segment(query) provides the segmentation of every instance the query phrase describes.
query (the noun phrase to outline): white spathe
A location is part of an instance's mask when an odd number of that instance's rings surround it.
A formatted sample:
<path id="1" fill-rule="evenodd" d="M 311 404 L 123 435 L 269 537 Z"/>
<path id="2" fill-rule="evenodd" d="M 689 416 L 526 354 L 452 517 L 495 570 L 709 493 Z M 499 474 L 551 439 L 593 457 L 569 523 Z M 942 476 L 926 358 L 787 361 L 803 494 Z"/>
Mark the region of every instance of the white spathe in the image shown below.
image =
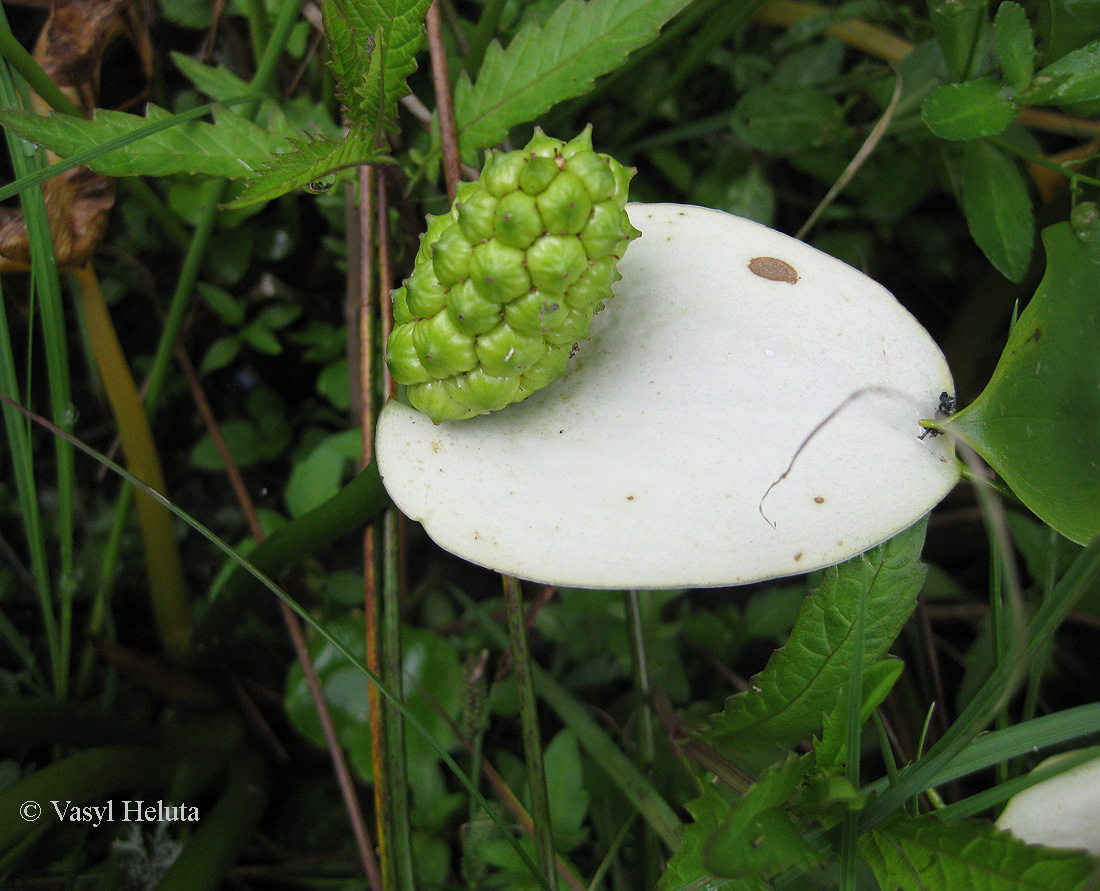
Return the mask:
<path id="1" fill-rule="evenodd" d="M 1100 858 L 1100 756 L 1034 785 L 1012 797 L 997 821 L 997 826 L 1026 842 L 1059 848 L 1082 849 Z M 1045 760 L 1035 770 L 1044 770 L 1075 754 L 1069 751 Z"/>
<path id="2" fill-rule="evenodd" d="M 376 445 L 381 477 L 395 503 L 440 545 L 470 561 L 530 580 L 593 588 L 658 588 L 732 585 L 798 573 L 837 563 L 883 541 L 919 519 L 951 489 L 959 476 L 949 436 L 921 438 L 920 419 L 935 418 L 942 391 L 954 392 L 949 370 L 937 344 L 889 292 L 857 270 L 797 240 L 748 220 L 705 208 L 669 204 L 630 204 L 630 221 L 643 233 L 626 251 L 614 297 L 594 321 L 591 340 L 582 344 L 571 373 L 522 402 L 490 415 L 435 425 L 423 414 L 391 400 L 380 414 Z"/>

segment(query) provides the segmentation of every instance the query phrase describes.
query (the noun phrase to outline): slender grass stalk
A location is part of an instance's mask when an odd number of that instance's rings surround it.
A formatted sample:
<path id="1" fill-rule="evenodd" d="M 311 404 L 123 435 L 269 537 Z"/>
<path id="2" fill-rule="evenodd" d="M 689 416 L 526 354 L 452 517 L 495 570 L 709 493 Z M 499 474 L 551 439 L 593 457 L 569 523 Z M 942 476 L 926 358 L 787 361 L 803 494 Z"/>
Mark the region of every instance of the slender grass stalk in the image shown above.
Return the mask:
<path id="1" fill-rule="evenodd" d="M 13 441 L 13 457 L 18 453 L 16 479 L 50 658 L 53 689 L 59 697 L 68 694 L 71 641 L 72 604 L 75 591 L 73 565 L 75 469 L 72 447 L 59 440 L 54 445 L 57 465 L 59 580 L 55 600 L 52 566 L 39 511 L 30 438 L 27 434 L 18 445 Z M 24 194 L 22 201 L 31 256 L 31 292 L 41 318 L 52 417 L 61 428 L 71 432 L 73 421 L 67 347 L 59 278 L 43 192 L 37 187 Z M 19 89 L 6 65 L 0 67 L 0 97 L 10 108 L 29 101 L 29 97 L 19 95 Z M 23 150 L 26 144 L 8 135 L 9 152 L 17 178 L 30 174 L 35 165 Z M 13 360 L 5 363 L 5 391 L 15 399 L 19 391 Z M 11 343 L 5 318 L 2 347 L 11 358 Z M 34 349 L 28 349 L 28 371 Z"/>
<path id="2" fill-rule="evenodd" d="M 75 412 L 72 402 L 67 336 L 61 288 L 46 207 L 41 192 L 37 190 L 23 204 L 32 255 L 32 280 L 40 317 L 52 418 L 61 427 L 71 433 L 75 420 Z M 56 593 L 59 624 L 59 674 L 54 678 L 58 694 L 64 696 L 68 693 L 72 638 L 73 602 L 77 585 L 74 568 L 75 504 L 76 487 L 74 453 L 67 441 L 54 439 L 57 482 L 57 576 Z M 12 159 L 17 173 L 21 173 L 22 159 Z"/>
<path id="3" fill-rule="evenodd" d="M 1050 597 L 1040 605 L 1028 627 L 1026 644 L 1013 660 L 998 665 L 949 729 L 924 756 L 901 773 L 899 782 L 866 808 L 861 816 L 861 829 L 865 831 L 880 824 L 908 797 L 954 778 L 948 767 L 987 724 L 1015 688 L 1022 667 L 1030 662 L 1061 623 L 1082 594 L 1100 580 L 1100 537 L 1081 552 L 1064 576 L 1059 581 Z M 1008 754 L 1003 752 L 998 760 L 1002 760 Z"/>
<path id="4" fill-rule="evenodd" d="M 600 727 L 584 707 L 547 672 L 534 664 L 533 679 L 536 693 L 577 736 L 581 745 L 593 759 L 608 775 L 635 809 L 653 828 L 669 850 L 676 851 L 680 845 L 679 834 L 681 823 L 676 814 L 650 782 Z M 475 603 L 461 591 L 455 590 L 454 594 L 474 617 L 479 626 L 498 646 L 507 646 L 509 639 L 507 634 Z"/>
<path id="5" fill-rule="evenodd" d="M 412 829 L 409 809 L 405 722 L 402 713 L 394 701 L 387 701 L 384 711 L 387 782 L 389 786 L 391 842 L 393 885 L 399 891 L 412 891 L 415 887 L 412 846 Z M 401 638 L 401 605 L 400 554 L 397 511 L 391 507 L 382 514 L 382 647 L 383 675 L 395 699 L 404 700 Z"/>
<path id="6" fill-rule="evenodd" d="M 51 575 L 41 518 L 34 471 L 32 438 L 26 422 L 16 411 L 5 404 L 3 412 L 8 450 L 14 473 L 16 493 L 30 557 L 30 561 L 43 624 L 43 632 L 49 658 L 50 678 L 54 694 L 58 693 L 64 671 L 56 618 L 53 607 Z M 21 401 L 5 301 L 0 301 L 0 393 L 15 402 Z M 33 660 L 33 655 L 28 650 L 25 654 Z"/>
<path id="7" fill-rule="evenodd" d="M 532 666 L 526 631 L 526 618 L 519 579 L 509 575 L 502 576 L 511 650 L 519 694 L 519 705 L 524 746 L 526 774 L 531 800 L 531 811 L 535 832 L 535 845 L 539 863 L 552 891 L 558 888 L 553 833 L 537 712 L 537 703 L 532 676 Z"/>
<path id="8" fill-rule="evenodd" d="M 651 692 L 646 640 L 646 630 L 652 623 L 643 619 L 641 595 L 637 589 L 631 589 L 623 593 L 631 658 L 632 674 L 637 702 L 639 762 L 641 768 L 647 775 L 652 768 L 655 758 L 654 721 L 650 698 Z M 650 825 L 642 823 L 642 841 L 644 856 L 646 886 L 654 886 L 660 877 L 663 861 L 658 840 Z M 653 600 L 646 592 L 645 601 L 646 619 L 652 619 Z"/>
<path id="9" fill-rule="evenodd" d="M 44 99 L 53 109 L 66 114 L 81 116 L 81 112 L 44 71 L 37 62 L 15 37 L 11 30 L 5 14 L 0 7 L 0 54 L 20 75 L 38 95 Z"/>
<path id="10" fill-rule="evenodd" d="M 858 602 L 853 631 L 853 648 L 848 681 L 847 700 L 846 743 L 847 753 L 845 769 L 846 778 L 854 788 L 859 788 L 861 780 L 861 743 L 863 691 L 862 679 L 863 675 L 866 625 L 866 598 L 860 597 Z M 857 884 L 857 844 L 859 832 L 858 814 L 845 814 L 841 827 L 840 878 L 840 891 L 855 891 Z"/>

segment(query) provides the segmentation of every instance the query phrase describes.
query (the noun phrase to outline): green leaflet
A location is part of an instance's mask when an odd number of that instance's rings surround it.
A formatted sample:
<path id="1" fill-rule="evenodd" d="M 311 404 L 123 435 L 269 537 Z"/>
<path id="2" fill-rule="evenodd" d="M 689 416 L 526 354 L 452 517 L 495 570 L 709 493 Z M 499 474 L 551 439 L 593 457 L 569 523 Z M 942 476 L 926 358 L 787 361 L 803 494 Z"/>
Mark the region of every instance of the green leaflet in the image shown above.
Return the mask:
<path id="1" fill-rule="evenodd" d="M 969 140 L 998 135 L 1005 130 L 1018 114 L 1019 101 L 1014 92 L 992 78 L 983 78 L 964 83 L 943 85 L 928 97 L 922 105 L 922 117 L 929 129 L 939 137 L 950 140 Z"/>
<path id="2" fill-rule="evenodd" d="M 882 887 L 907 891 L 925 891 L 930 888 L 954 888 L 981 891 L 1080 891 L 1086 887 L 1095 870 L 1095 861 L 1082 853 L 1062 851 L 1024 843 L 984 821 L 974 820 L 947 822 L 930 815 L 913 818 L 899 815 L 881 827 L 864 834 L 859 841 L 859 855 L 871 868 Z"/>
<path id="3" fill-rule="evenodd" d="M 408 92 L 407 79 L 417 68 L 416 55 L 423 43 L 425 15 L 431 0 L 322 0 L 322 12 L 340 98 L 346 107 L 348 119 L 369 132 L 380 131 L 380 122 L 394 118 L 398 100 Z"/>
<path id="4" fill-rule="evenodd" d="M 964 142 L 962 158 L 957 170 L 961 178 L 961 202 L 972 237 L 992 264 L 1010 281 L 1019 282 L 1026 273 L 1031 259 L 1035 227 L 1031 201 L 1026 183 L 1017 163 L 997 147 L 982 141 Z"/>
<path id="5" fill-rule="evenodd" d="M 1034 37 L 1025 10 L 1017 3 L 1009 1 L 1001 3 L 997 10 L 994 21 L 995 44 L 1005 81 L 1017 90 L 1024 90 L 1029 86 L 1034 70 L 1034 60 L 1035 54 Z"/>
<path id="6" fill-rule="evenodd" d="M 688 0 L 564 0 L 543 27 L 532 17 L 503 50 L 495 40 L 489 47 L 474 85 L 464 73 L 455 88 L 455 113 L 464 158 L 471 160 L 478 150 L 501 142 L 513 126 L 532 121 L 559 102 L 586 93 L 596 77 L 616 69 L 631 52 L 653 40 L 665 23 L 689 4 Z"/>
<path id="7" fill-rule="evenodd" d="M 1047 270 L 1034 296 L 1012 330 L 992 379 L 976 400 L 953 418 L 950 425 L 1000 474 L 1018 497 L 1040 518 L 1066 537 L 1083 545 L 1100 533 L 1100 471 L 1095 463 L 1100 450 L 1100 373 L 1096 359 L 1100 346 L 1100 241 L 1079 236 L 1067 222 L 1046 228 L 1042 236 L 1047 256 Z"/>
<path id="8" fill-rule="evenodd" d="M 788 642 L 772 656 L 764 670 L 753 678 L 753 689 L 730 697 L 721 713 L 712 716 L 705 739 L 725 745 L 745 747 L 786 746 L 820 729 L 824 715 L 832 709 L 839 692 L 847 687 L 853 653 L 853 628 L 860 598 L 866 598 L 864 663 L 868 666 L 882 659 L 911 613 L 926 570 L 919 562 L 927 520 L 923 519 L 882 544 L 835 567 L 829 567 L 819 588 L 806 595 Z"/>
<path id="9" fill-rule="evenodd" d="M 226 204 L 226 208 L 237 208 L 276 198 L 297 188 L 305 188 L 313 192 L 328 191 L 336 182 L 335 172 L 365 164 L 389 163 L 385 150 L 377 148 L 374 136 L 357 128 L 340 141 L 322 137 L 299 143 L 294 151 L 268 158 L 263 166 L 252 175 L 245 188 L 234 200 Z"/>
<path id="10" fill-rule="evenodd" d="M 92 150 L 110 141 L 138 135 L 139 131 L 154 124 L 165 127 L 121 149 L 106 152 L 87 162 L 94 170 L 108 176 L 162 176 L 180 173 L 199 173 L 217 177 L 239 178 L 249 176 L 275 154 L 286 149 L 288 136 L 301 133 L 295 129 L 265 130 L 230 109 L 213 106 L 214 124 L 193 120 L 172 126 L 174 115 L 154 105 L 148 105 L 146 117 L 99 109 L 92 121 L 59 114 L 43 116 L 25 112 L 0 111 L 0 124 L 24 139 L 44 147 L 64 158 L 83 151 Z M 273 116 L 273 123 L 286 121 L 280 116 Z"/>
<path id="11" fill-rule="evenodd" d="M 406 80 L 416 69 L 416 55 L 424 40 L 424 16 L 430 0 L 323 0 L 322 11 L 341 102 L 352 129 L 342 141 L 321 137 L 298 143 L 296 150 L 271 159 L 229 206 L 239 207 L 271 199 L 301 187 L 316 192 L 328 190 L 335 183 L 334 172 L 366 164 L 376 164 L 388 160 L 379 138 L 384 128 L 395 117 L 397 100 L 408 91 Z"/>

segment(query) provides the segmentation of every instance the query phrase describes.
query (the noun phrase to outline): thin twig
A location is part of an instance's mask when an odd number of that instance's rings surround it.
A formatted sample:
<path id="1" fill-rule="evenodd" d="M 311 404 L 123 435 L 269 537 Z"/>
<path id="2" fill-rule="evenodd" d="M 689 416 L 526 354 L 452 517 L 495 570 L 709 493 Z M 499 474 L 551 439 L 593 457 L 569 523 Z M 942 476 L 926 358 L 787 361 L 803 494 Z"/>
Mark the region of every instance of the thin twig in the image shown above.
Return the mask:
<path id="1" fill-rule="evenodd" d="M 855 155 L 804 224 L 794 237 L 802 241 L 822 213 L 827 209 L 839 194 L 848 184 L 872 153 L 886 132 L 893 118 L 902 94 L 903 80 L 899 72 L 895 79 L 895 87 L 890 101 L 883 114 L 873 128 Z"/>
<path id="2" fill-rule="evenodd" d="M 460 175 L 458 140 L 450 84 L 449 72 L 442 32 L 442 23 L 438 0 L 433 0 L 427 14 L 427 31 L 440 129 L 443 165 L 448 197 L 451 202 L 455 201 L 456 188 Z"/>
<path id="3" fill-rule="evenodd" d="M 372 891 L 381 891 L 381 879 L 351 774 L 347 764 L 316 668 L 310 656 L 308 646 L 296 615 L 287 603 L 280 598 L 279 603 L 281 615 L 304 675 L 324 736 L 339 788 L 346 808 L 361 862 Z M 253 503 L 203 390 L 198 376 L 182 344 L 177 342 L 175 352 L 190 387 L 192 394 L 222 460 L 239 505 L 257 542 L 262 541 L 265 536 Z"/>
<path id="4" fill-rule="evenodd" d="M 376 172 L 371 166 L 361 166 L 359 170 L 354 255 L 357 263 L 349 268 L 350 290 L 357 296 L 357 375 L 352 388 L 357 394 L 360 408 L 359 415 L 364 467 L 373 455 L 372 343 L 373 333 L 373 200 Z M 374 684 L 368 684 L 368 695 L 376 827 L 381 856 L 384 887 L 390 887 L 389 851 L 391 847 L 389 828 L 390 807 L 385 754 L 384 707 L 380 692 Z M 363 530 L 365 641 L 367 667 L 379 677 L 383 671 L 379 640 L 379 607 L 375 541 L 377 533 L 372 525 Z"/>

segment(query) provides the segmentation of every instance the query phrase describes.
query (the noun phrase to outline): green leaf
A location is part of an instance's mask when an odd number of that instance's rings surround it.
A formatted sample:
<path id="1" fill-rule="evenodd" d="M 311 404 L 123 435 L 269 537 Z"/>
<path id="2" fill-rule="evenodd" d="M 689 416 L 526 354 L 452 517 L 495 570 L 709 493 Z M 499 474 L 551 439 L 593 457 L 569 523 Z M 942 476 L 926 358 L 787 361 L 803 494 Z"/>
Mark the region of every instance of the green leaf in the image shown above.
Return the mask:
<path id="1" fill-rule="evenodd" d="M 299 517 L 321 504 L 336 493 L 361 457 L 362 451 L 361 434 L 353 429 L 326 437 L 304 460 L 296 464 L 291 473 L 284 495 L 291 517 Z"/>
<path id="2" fill-rule="evenodd" d="M 657 884 L 657 891 L 682 891 L 686 889 L 705 888 L 709 891 L 732 891 L 734 882 L 717 879 L 703 863 L 703 848 L 706 841 L 729 817 L 733 804 L 712 788 L 707 788 L 701 797 L 685 803 L 684 807 L 694 819 L 683 828 L 681 845 L 668 861 L 666 871 Z"/>
<path id="3" fill-rule="evenodd" d="M 1061 106 L 1073 106 L 1073 112 L 1081 114 L 1094 114 L 1100 99 L 1100 40 L 1095 40 L 1085 46 L 1067 54 L 1041 70 L 1035 77 L 1031 91 L 1024 97 L 1030 104 L 1053 104 Z"/>
<path id="4" fill-rule="evenodd" d="M 1100 532 L 1100 393 L 1100 242 L 1080 239 L 1067 222 L 1044 229 L 1043 240 L 1047 257 L 1046 272 L 1033 297 L 1012 330 L 991 381 L 975 401 L 952 419 L 951 425 L 1000 474 L 1024 504 L 1058 532 L 1079 544 L 1086 544 Z"/>
<path id="5" fill-rule="evenodd" d="M 183 75 L 200 91 L 213 100 L 223 102 L 228 99 L 248 93 L 251 89 L 250 84 L 225 67 L 206 65 L 194 58 L 174 50 L 170 55 L 172 62 Z"/>
<path id="6" fill-rule="evenodd" d="M 922 117 L 929 129 L 939 137 L 951 140 L 969 140 L 998 135 L 1005 130 L 1018 114 L 1018 102 L 1014 93 L 1004 87 L 996 80 L 986 78 L 962 83 L 941 86 L 925 100 L 921 108 Z"/>
<path id="7" fill-rule="evenodd" d="M 512 127 L 536 119 L 557 103 L 588 92 L 595 78 L 617 68 L 632 51 L 652 41 L 667 21 L 689 4 L 689 0 L 564 0 L 543 26 L 532 16 L 503 51 L 496 40 L 489 46 L 475 84 L 463 73 L 456 86 L 454 100 L 456 120 L 464 156 L 469 160 L 479 150 L 502 141 Z"/>
<path id="8" fill-rule="evenodd" d="M 555 834 L 559 837 L 556 846 L 561 850 L 570 850 L 584 839 L 583 824 L 588 811 L 589 797 L 584 782 L 580 749 L 576 734 L 567 728 L 558 732 L 545 748 L 544 757 L 551 817 Z"/>
<path id="9" fill-rule="evenodd" d="M 1009 1 L 1001 3 L 997 10 L 994 21 L 994 30 L 995 42 L 1005 81 L 1017 90 L 1024 90 L 1029 86 L 1034 70 L 1034 37 L 1024 9 L 1017 3 Z"/>
<path id="10" fill-rule="evenodd" d="M 295 151 L 265 159 L 267 163 L 249 181 L 243 191 L 227 204 L 227 208 L 238 208 L 273 199 L 300 187 L 315 192 L 327 191 L 335 182 L 333 172 L 364 164 L 378 164 L 386 161 L 385 150 L 376 147 L 374 136 L 361 130 L 352 130 L 341 143 L 326 137 L 318 137 L 306 142 L 298 142 Z"/>
<path id="11" fill-rule="evenodd" d="M 447 749 L 457 744 L 446 716 L 456 720 L 460 708 L 463 672 L 455 649 L 450 641 L 427 629 L 404 627 L 401 632 L 403 674 L 406 685 L 406 704 L 428 732 Z M 351 763 L 362 778 L 369 781 L 372 775 L 371 732 L 369 717 L 369 687 L 360 671 L 326 640 L 317 635 L 310 643 L 310 650 L 332 713 L 338 737 L 348 752 Z M 299 731 L 319 747 L 324 748 L 325 738 L 300 665 L 296 661 L 288 671 L 285 701 L 287 715 Z M 420 733 L 410 732 L 407 738 L 410 783 L 415 801 L 430 800 L 437 792 L 439 755 Z M 328 622 L 328 629 L 358 659 L 365 660 L 365 641 L 361 619 L 350 616 Z"/>
<path id="12" fill-rule="evenodd" d="M 240 339 L 236 336 L 228 336 L 217 339 L 209 348 L 202 359 L 199 371 L 203 375 L 217 371 L 225 367 L 233 361 L 239 353 L 241 345 Z"/>
<path id="13" fill-rule="evenodd" d="M 819 588 L 807 594 L 787 645 L 775 652 L 762 672 L 753 678 L 752 689 L 729 698 L 722 712 L 711 717 L 706 739 L 732 746 L 759 749 L 770 745 L 785 746 L 817 731 L 848 682 L 854 640 L 853 628 L 860 599 L 866 599 L 864 665 L 880 662 L 914 608 L 925 570 L 919 561 L 927 520 L 922 520 L 882 544 L 835 567 L 829 567 Z"/>
<path id="14" fill-rule="evenodd" d="M 836 100 L 813 88 L 761 85 L 748 91 L 736 103 L 731 122 L 735 135 L 755 148 L 770 152 L 792 152 L 815 148 L 835 139 L 844 126 L 843 113 Z"/>
<path id="15" fill-rule="evenodd" d="M 207 282 L 197 282 L 196 289 L 206 305 L 227 325 L 238 326 L 244 322 L 246 311 L 244 302 L 235 298 L 225 289 Z"/>
<path id="16" fill-rule="evenodd" d="M 992 264 L 1010 281 L 1017 282 L 1026 274 L 1031 258 L 1035 227 L 1031 201 L 1025 181 L 1017 163 L 996 147 L 982 141 L 963 144 L 962 160 L 959 165 L 962 205 L 972 237 Z"/>
<path id="17" fill-rule="evenodd" d="M 888 823 L 861 836 L 859 843 L 859 855 L 872 868 L 881 887 L 909 891 L 926 891 L 930 888 L 964 888 L 978 891 L 1079 891 L 1087 887 L 1095 869 L 1095 861 L 1082 853 L 1060 851 L 1025 843 L 983 821 L 974 820 L 946 822 L 932 816 L 912 817 L 898 816 Z"/>
<path id="18" fill-rule="evenodd" d="M 408 92 L 407 79 L 417 68 L 416 57 L 424 39 L 424 19 L 430 0 L 322 0 L 322 13 L 334 71 L 339 85 L 339 97 L 344 104 L 349 121 L 373 136 L 381 132 L 382 122 L 394 119 L 398 100 Z"/>
<path id="19" fill-rule="evenodd" d="M 788 813 L 786 804 L 803 780 L 811 764 L 812 758 L 800 758 L 790 754 L 786 761 L 766 770 L 755 784 L 731 805 L 721 825 L 709 837 L 703 845 L 703 863 L 716 876 L 732 878 L 760 877 L 769 878 L 779 872 L 791 868 L 808 868 L 821 862 L 821 854 L 806 841 Z"/>
<path id="20" fill-rule="evenodd" d="M 40 115 L 11 111 L 0 112 L 0 124 L 25 139 L 47 148 L 63 158 L 98 147 L 110 141 L 138 135 L 142 129 L 154 124 L 165 127 L 122 148 L 107 152 L 87 162 L 95 171 L 108 176 L 162 176 L 180 173 L 199 173 L 211 176 L 237 178 L 249 176 L 279 153 L 288 149 L 287 132 L 267 131 L 224 106 L 213 106 L 214 124 L 194 119 L 173 126 L 174 115 L 150 103 L 145 117 L 98 108 L 92 121 L 61 114 Z"/>

